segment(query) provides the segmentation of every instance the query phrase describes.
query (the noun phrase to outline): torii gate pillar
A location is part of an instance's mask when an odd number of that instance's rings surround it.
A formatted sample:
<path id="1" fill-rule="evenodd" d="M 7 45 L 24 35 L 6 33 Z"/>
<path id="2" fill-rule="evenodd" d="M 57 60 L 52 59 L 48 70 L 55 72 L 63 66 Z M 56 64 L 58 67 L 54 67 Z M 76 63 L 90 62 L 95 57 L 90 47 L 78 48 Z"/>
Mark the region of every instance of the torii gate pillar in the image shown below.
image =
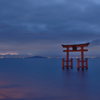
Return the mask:
<path id="1" fill-rule="evenodd" d="M 66 68 L 70 67 L 73 68 L 73 59 L 70 59 L 69 61 L 69 52 L 79 52 L 80 50 L 81 54 L 81 60 L 79 59 L 77 59 L 77 69 L 82 68 L 83 70 L 85 66 L 86 68 L 87 69 L 88 68 L 87 59 L 84 60 L 84 51 L 88 51 L 89 50 L 83 48 L 89 45 L 89 43 L 85 43 L 87 44 L 83 44 L 71 45 L 62 45 L 64 49 L 65 48 L 67 49 L 62 51 L 65 52 L 66 52 L 67 56 L 66 54 L 66 60 L 62 59 L 62 68 L 66 67 Z M 80 47 L 82 49 L 77 49 L 77 47 Z M 69 49 L 70 48 L 72 49 Z M 69 65 L 69 63 L 70 63 L 70 64 Z M 85 65 L 84 64 L 85 62 Z"/>

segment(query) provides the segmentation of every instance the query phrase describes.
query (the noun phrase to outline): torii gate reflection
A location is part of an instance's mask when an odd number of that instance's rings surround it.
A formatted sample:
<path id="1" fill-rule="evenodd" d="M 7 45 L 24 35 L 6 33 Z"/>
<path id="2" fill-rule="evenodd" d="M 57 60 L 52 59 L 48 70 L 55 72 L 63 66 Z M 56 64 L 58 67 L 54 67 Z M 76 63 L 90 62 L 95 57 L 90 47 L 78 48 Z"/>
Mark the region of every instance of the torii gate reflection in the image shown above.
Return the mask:
<path id="1" fill-rule="evenodd" d="M 81 60 L 77 59 L 77 69 L 82 68 L 83 70 L 85 66 L 86 68 L 87 69 L 88 68 L 87 59 L 84 60 L 84 53 L 82 52 L 87 51 L 89 50 L 83 48 L 89 45 L 89 43 L 85 43 L 87 44 L 83 44 L 69 45 L 62 45 L 63 48 L 65 48 L 67 49 L 62 51 L 67 53 L 66 60 L 62 59 L 62 66 L 63 70 L 65 66 L 67 69 L 69 67 L 73 68 L 73 59 L 69 60 L 69 52 L 79 52 L 80 50 L 81 54 Z M 69 66 L 69 61 L 71 63 Z M 78 49 L 79 46 L 81 49 Z M 81 62 L 81 66 L 80 64 Z M 70 48 L 71 48 L 71 49 L 70 50 Z M 84 64 L 85 62 L 85 65 Z"/>

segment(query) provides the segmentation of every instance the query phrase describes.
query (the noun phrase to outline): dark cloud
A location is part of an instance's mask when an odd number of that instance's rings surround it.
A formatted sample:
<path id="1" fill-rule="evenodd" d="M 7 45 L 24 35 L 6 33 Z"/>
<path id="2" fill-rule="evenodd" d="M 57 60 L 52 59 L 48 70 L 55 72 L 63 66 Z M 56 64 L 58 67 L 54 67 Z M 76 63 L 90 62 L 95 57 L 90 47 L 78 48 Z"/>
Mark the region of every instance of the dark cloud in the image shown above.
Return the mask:
<path id="1" fill-rule="evenodd" d="M 93 40 L 100 39 L 100 20 L 99 15 L 100 17 L 100 10 L 99 12 L 100 6 L 100 1 L 90 0 L 48 0 L 50 1 L 44 0 L 15 0 L 17 1 L 11 0 L 0 0 L 0 41 L 1 47 L 0 52 L 6 51 L 4 52 L 11 51 L 15 51 L 21 53 L 26 53 L 30 52 L 36 54 L 40 53 L 42 54 L 50 52 L 51 55 L 55 54 L 57 50 L 59 55 L 61 48 L 61 44 L 64 43 L 68 44 L 79 43 L 91 42 L 91 44 Z M 50 51 L 52 48 L 52 52 Z"/>
<path id="2" fill-rule="evenodd" d="M 100 46 L 100 39 L 96 39 L 92 41 L 91 44 L 92 45 L 96 46 Z"/>

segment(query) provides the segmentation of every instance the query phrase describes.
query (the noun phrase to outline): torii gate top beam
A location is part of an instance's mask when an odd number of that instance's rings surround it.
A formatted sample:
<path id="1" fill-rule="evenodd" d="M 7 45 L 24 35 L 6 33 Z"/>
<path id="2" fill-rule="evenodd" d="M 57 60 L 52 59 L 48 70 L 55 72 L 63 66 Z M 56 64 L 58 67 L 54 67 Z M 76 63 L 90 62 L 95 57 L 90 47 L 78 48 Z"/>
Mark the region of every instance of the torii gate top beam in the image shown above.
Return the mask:
<path id="1" fill-rule="evenodd" d="M 70 47 L 84 47 L 89 45 L 89 43 L 84 43 L 86 44 L 81 44 L 69 45 L 61 45 L 65 48 Z"/>
<path id="2" fill-rule="evenodd" d="M 86 44 L 81 44 L 69 45 L 62 45 L 64 49 L 65 48 L 68 50 L 63 50 L 63 52 L 74 52 L 85 51 L 89 51 L 87 49 L 83 49 L 83 47 L 85 47 L 89 45 L 89 43 L 84 43 Z M 77 47 L 81 47 L 81 49 L 78 49 L 77 51 Z M 72 50 L 69 50 L 69 48 L 72 48 Z"/>

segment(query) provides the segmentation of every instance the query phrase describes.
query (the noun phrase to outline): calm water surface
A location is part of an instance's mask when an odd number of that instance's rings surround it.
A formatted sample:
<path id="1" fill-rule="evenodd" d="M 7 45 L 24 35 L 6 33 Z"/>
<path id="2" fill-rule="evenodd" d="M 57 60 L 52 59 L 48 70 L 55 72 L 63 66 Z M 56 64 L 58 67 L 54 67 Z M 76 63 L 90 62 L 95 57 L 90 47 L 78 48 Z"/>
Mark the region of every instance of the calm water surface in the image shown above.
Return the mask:
<path id="1" fill-rule="evenodd" d="M 77 61 L 76 59 L 72 60 L 74 61 L 73 64 L 74 64 L 73 69 L 66 69 L 62 70 L 62 60 L 60 59 L 38 59 L 30 58 L 28 59 L 0 59 L 0 100 L 100 100 L 100 59 L 88 59 L 88 70 L 86 70 L 86 69 L 82 71 L 81 68 L 78 72 L 77 67 Z"/>

